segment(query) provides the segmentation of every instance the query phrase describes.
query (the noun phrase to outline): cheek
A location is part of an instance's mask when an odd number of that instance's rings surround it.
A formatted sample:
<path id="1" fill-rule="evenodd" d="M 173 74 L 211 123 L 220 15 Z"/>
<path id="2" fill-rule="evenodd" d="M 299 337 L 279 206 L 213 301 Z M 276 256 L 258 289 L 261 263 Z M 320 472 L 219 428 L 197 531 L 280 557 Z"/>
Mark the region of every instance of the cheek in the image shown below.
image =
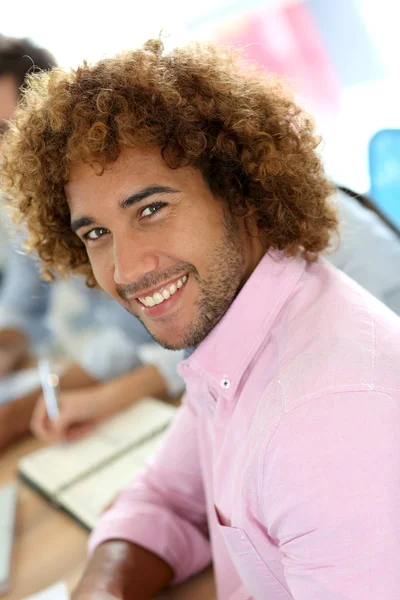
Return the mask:
<path id="1" fill-rule="evenodd" d="M 172 231 L 167 229 L 165 233 L 164 246 L 178 255 L 184 253 L 194 258 L 206 250 L 206 247 L 210 244 L 212 236 L 210 236 L 209 228 L 206 227 L 202 218 L 193 218 L 191 215 L 188 219 L 180 221 L 178 225 Z"/>
<path id="2" fill-rule="evenodd" d="M 104 252 L 94 251 L 88 251 L 89 260 L 96 280 L 100 287 L 110 295 L 115 296 L 114 270 L 112 260 Z"/>
<path id="3" fill-rule="evenodd" d="M 203 221 L 199 219 L 196 223 L 196 226 L 186 230 L 182 234 L 179 245 L 176 245 L 180 251 L 184 250 L 185 261 L 193 264 L 200 275 L 204 275 L 204 270 L 208 269 L 210 260 L 213 255 L 214 247 L 218 240 L 218 232 L 204 225 Z"/>

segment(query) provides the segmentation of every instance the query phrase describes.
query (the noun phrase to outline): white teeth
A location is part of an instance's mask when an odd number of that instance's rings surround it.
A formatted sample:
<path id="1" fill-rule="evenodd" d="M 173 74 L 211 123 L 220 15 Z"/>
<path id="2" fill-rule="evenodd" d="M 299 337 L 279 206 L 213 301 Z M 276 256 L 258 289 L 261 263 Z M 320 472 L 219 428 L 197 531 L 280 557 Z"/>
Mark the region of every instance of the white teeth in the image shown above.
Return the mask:
<path id="1" fill-rule="evenodd" d="M 171 284 L 168 288 L 164 288 L 161 292 L 157 292 L 150 296 L 142 297 L 138 298 L 143 305 L 147 307 L 152 307 L 156 305 L 161 304 L 164 300 L 168 300 L 178 289 L 180 289 L 187 280 L 187 276 L 185 275 L 174 284 Z"/>

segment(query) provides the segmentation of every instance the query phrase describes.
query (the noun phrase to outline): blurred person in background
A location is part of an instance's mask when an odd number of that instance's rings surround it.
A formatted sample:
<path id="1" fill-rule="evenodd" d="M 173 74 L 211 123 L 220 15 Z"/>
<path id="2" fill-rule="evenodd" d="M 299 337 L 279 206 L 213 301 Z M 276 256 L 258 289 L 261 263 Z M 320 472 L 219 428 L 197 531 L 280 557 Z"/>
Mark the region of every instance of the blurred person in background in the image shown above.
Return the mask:
<path id="1" fill-rule="evenodd" d="M 8 126 L 8 121 L 12 118 L 25 83 L 27 74 L 47 70 L 56 65 L 56 61 L 53 55 L 46 49 L 39 47 L 26 38 L 19 39 L 5 36 L 0 33 L 0 146 L 2 135 Z M 17 366 L 27 351 L 28 342 L 23 332 L 4 327 L 0 333 L 0 376 Z M 8 222 L 4 211 L 0 215 L 1 236 L 3 245 L 2 250 L 3 255 L 8 259 L 12 254 L 9 242 Z M 19 293 L 11 302 L 18 302 Z M 7 265 L 7 261 L 3 258 L 3 264 Z"/>
<path id="2" fill-rule="evenodd" d="M 358 193 L 338 185 L 334 200 L 338 210 L 340 227 L 338 245 L 334 244 L 335 248 L 334 252 L 327 254 L 326 258 L 387 305 L 392 310 L 400 316 L 400 232 L 395 226 L 380 210 L 370 197 Z"/>
<path id="3" fill-rule="evenodd" d="M 0 145 L 2 136 L 7 126 L 7 122 L 13 115 L 27 73 L 47 69 L 56 64 L 54 57 L 48 50 L 38 47 L 28 39 L 19 39 L 6 37 L 0 33 Z M 0 208 L 0 277 L 4 274 L 6 267 L 9 247 L 7 239 L 6 225 Z"/>
<path id="4" fill-rule="evenodd" d="M 53 422 L 49 421 L 39 388 L 0 406 L 0 448 L 19 436 L 27 432 L 31 423 L 34 433 L 48 442 L 55 442 L 61 439 L 74 439 L 88 432 L 96 423 L 145 396 L 174 397 L 183 391 L 183 382 L 176 372 L 176 365 L 182 357 L 181 352 L 171 353 L 157 345 L 142 325 L 132 320 L 120 305 L 99 290 L 87 288 L 80 279 L 70 284 L 83 305 L 80 316 L 73 310 L 70 318 L 72 331 L 88 328 L 94 333 L 88 341 L 72 351 L 75 361 L 61 377 L 60 418 Z M 0 379 L 25 364 L 35 353 L 51 352 L 51 339 L 60 327 L 57 317 L 52 318 L 55 292 L 52 285 L 41 279 L 38 260 L 23 251 L 23 233 L 11 232 L 6 272 L 0 290 Z M 54 57 L 45 49 L 38 47 L 26 39 L 17 39 L 0 36 L 0 126 L 4 133 L 14 112 L 28 73 L 47 70 L 56 64 Z M 68 287 L 62 289 L 68 298 Z"/>
<path id="5" fill-rule="evenodd" d="M 100 521 L 90 540 L 91 558 L 73 598 L 151 598 L 167 585 L 189 578 L 213 560 L 219 600 L 247 599 L 396 600 L 400 585 L 400 494 L 398 445 L 400 440 L 400 319 L 380 301 L 321 257 L 337 232 L 338 218 L 330 197 L 334 189 L 324 174 L 312 121 L 277 80 L 243 68 L 243 63 L 217 49 L 195 44 L 166 53 L 160 40 L 150 40 L 142 48 L 69 72 L 36 76 L 8 134 L 2 178 L 10 204 L 26 221 L 30 247 L 40 252 L 45 272 L 76 273 L 98 283 L 147 328 L 164 347 L 188 350 L 180 368 L 188 390 L 174 421 L 153 458 Z"/>

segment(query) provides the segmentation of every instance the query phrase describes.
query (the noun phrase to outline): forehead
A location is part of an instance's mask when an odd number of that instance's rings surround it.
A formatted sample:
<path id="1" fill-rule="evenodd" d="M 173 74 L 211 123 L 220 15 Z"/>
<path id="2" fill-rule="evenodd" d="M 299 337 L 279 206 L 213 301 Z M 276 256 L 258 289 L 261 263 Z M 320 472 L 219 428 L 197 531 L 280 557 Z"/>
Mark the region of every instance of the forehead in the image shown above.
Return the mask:
<path id="1" fill-rule="evenodd" d="M 168 169 L 161 157 L 161 152 L 154 149 L 145 149 L 123 148 L 120 154 L 116 161 L 106 164 L 103 173 L 101 170 L 101 166 L 94 161 L 92 164 L 82 163 L 73 164 L 71 168 L 68 182 L 66 186 L 68 189 L 77 184 L 87 184 L 91 186 L 101 179 L 103 185 L 106 183 L 114 183 L 120 179 L 124 180 L 138 178 L 143 178 L 154 175 Z"/>
<path id="2" fill-rule="evenodd" d="M 183 190 L 189 187 L 204 185 L 203 178 L 198 170 L 190 167 L 172 169 L 163 160 L 160 149 L 124 148 L 116 161 L 107 165 L 101 175 L 95 165 L 81 163 L 73 165 L 70 170 L 69 180 L 65 186 L 66 197 L 71 209 L 94 198 L 121 199 L 147 186 L 156 184 L 173 186 Z"/>

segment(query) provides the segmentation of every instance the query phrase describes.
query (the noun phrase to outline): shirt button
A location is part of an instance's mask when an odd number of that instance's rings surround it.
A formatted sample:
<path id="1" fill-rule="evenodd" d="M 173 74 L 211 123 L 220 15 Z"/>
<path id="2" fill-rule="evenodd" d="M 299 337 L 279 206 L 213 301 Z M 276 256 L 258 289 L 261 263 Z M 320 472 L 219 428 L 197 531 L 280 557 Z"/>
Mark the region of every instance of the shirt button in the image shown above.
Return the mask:
<path id="1" fill-rule="evenodd" d="M 220 383 L 221 387 L 225 389 L 229 389 L 231 383 L 229 379 L 225 378 L 223 378 Z"/>

